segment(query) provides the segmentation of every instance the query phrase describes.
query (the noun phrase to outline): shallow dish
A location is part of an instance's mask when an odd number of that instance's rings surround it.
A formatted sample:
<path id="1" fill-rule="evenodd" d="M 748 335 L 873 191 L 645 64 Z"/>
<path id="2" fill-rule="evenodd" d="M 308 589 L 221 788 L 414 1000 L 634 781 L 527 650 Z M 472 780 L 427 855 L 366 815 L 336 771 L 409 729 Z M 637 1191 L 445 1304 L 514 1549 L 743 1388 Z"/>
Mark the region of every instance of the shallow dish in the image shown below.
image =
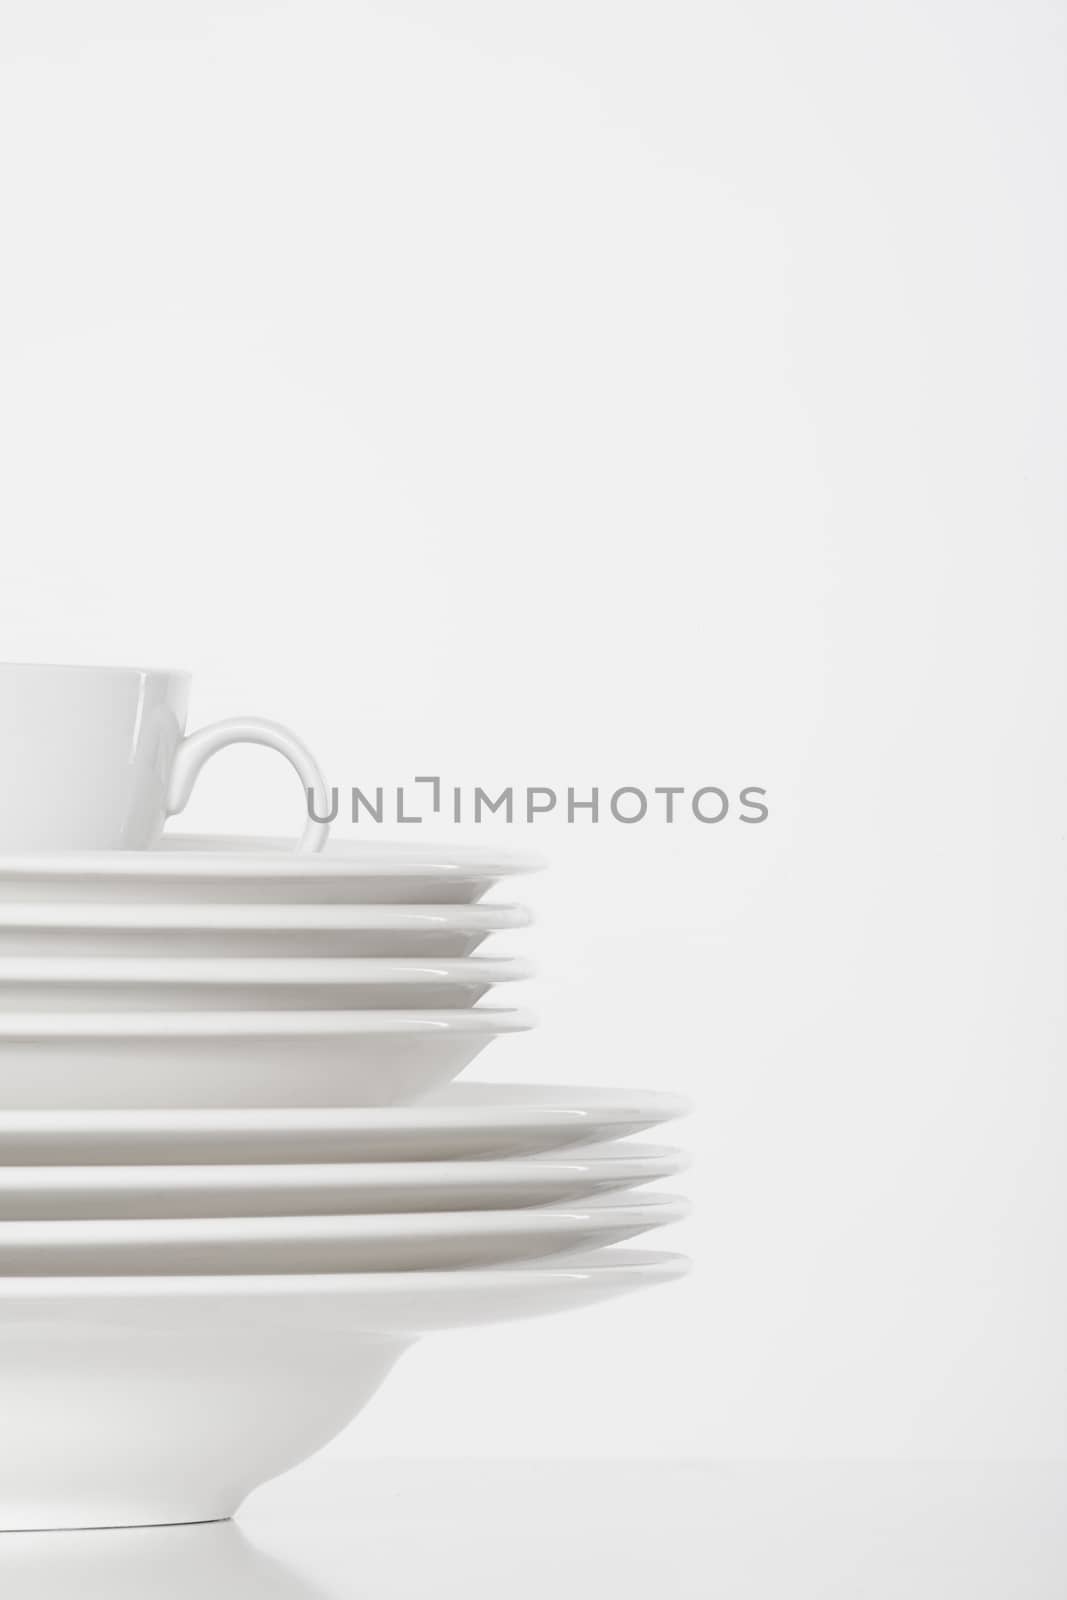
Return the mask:
<path id="1" fill-rule="evenodd" d="M 567 1206 L 534 1206 L 516 1210 L 452 1211 L 331 1216 L 205 1217 L 122 1220 L 0 1221 L 0 1277 L 131 1274 L 302 1274 L 431 1269 L 496 1265 L 618 1243 L 653 1228 L 684 1220 L 690 1208 L 681 1196 L 657 1193 L 577 1201 Z"/>
<path id="2" fill-rule="evenodd" d="M 291 840 L 237 836 L 164 835 L 155 849 L 0 856 L 0 899 L 27 901 L 56 900 L 173 900 L 201 902 L 439 904 L 475 902 L 502 878 L 541 869 L 542 858 L 529 853 L 461 846 L 378 842 L 335 842 L 316 855 L 296 853 Z"/>
<path id="3" fill-rule="evenodd" d="M 450 1082 L 498 1035 L 530 1029 L 534 1019 L 523 1010 L 484 1009 L 436 1011 L 332 1011 L 61 1013 L 0 1015 L 0 1110 L 194 1108 L 367 1106 L 404 1103 Z"/>
<path id="4" fill-rule="evenodd" d="M 678 1174 L 688 1164 L 682 1152 L 674 1148 L 621 1143 L 560 1155 L 508 1160 L 287 1165 L 43 1166 L 0 1166 L 0 1220 L 16 1220 L 301 1216 L 505 1209 L 558 1204 L 634 1187 Z"/>
<path id="5" fill-rule="evenodd" d="M 657 1252 L 603 1251 L 542 1265 L 459 1271 L 288 1277 L 0 1278 L 0 1528 L 13 1529 L 120 1526 L 215 1520 L 231 1516 L 251 1489 L 307 1457 L 341 1431 L 374 1393 L 401 1353 L 423 1332 L 570 1310 L 678 1278 L 688 1269 L 686 1258 Z"/>
<path id="6" fill-rule="evenodd" d="M 100 958 L 11 958 L 0 960 L 0 1012 L 41 1011 L 247 1011 L 282 1010 L 438 1009 L 471 1007 L 497 983 L 526 980 L 534 971 L 529 963 L 512 957 L 339 959 L 269 958 Z"/>
<path id="7" fill-rule="evenodd" d="M 0 1164 L 134 1165 L 156 1163 L 269 1163 L 421 1161 L 515 1157 L 625 1137 L 688 1114 L 688 1101 L 668 1092 L 561 1085 L 501 1085 L 456 1082 L 412 1104 L 319 1108 L 293 1106 L 142 1110 L 0 1110 Z"/>
<path id="8" fill-rule="evenodd" d="M 407 906 L 403 905 L 193 904 L 174 902 L 44 902 L 26 904 L 0 901 L 0 959 L 11 957 L 380 957 L 461 957 L 471 955 L 490 934 L 528 927 L 532 917 L 525 907 L 514 905 Z"/>

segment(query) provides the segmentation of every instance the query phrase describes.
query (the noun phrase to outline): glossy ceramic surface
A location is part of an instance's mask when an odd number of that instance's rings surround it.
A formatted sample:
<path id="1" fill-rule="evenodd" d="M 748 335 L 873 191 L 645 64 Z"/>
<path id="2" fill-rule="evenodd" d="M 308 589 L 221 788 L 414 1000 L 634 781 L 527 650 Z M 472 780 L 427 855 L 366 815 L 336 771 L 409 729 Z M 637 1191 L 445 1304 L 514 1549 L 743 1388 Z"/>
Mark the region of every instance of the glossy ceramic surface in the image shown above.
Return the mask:
<path id="1" fill-rule="evenodd" d="M 15 1529 L 117 1526 L 207 1521 L 231 1516 L 250 1490 L 313 1453 L 346 1426 L 376 1390 L 398 1357 L 421 1332 L 570 1310 L 680 1277 L 686 1259 L 660 1252 L 597 1252 L 543 1265 L 448 1272 L 401 1272 L 309 1277 L 0 1278 L 0 1528 Z"/>
<path id="2" fill-rule="evenodd" d="M 336 1273 L 490 1266 L 619 1243 L 654 1228 L 678 1222 L 688 1214 L 688 1202 L 676 1195 L 652 1193 L 576 1201 L 566 1206 L 534 1206 L 521 1209 L 319 1216 L 205 1217 L 122 1220 L 0 1221 L 0 1276 Z"/>
<path id="3" fill-rule="evenodd" d="M 199 903 L 324 904 L 461 904 L 477 902 L 501 878 L 540 869 L 544 861 L 534 854 L 446 844 L 432 845 L 380 842 L 331 842 L 319 855 L 297 854 L 289 840 L 243 836 L 166 835 L 150 850 L 0 856 L 0 899 L 23 901 L 174 901 Z"/>
<path id="4" fill-rule="evenodd" d="M 677 1175 L 688 1163 L 680 1150 L 622 1143 L 554 1156 L 478 1161 L 219 1165 L 105 1166 L 0 1166 L 0 1220 L 25 1220 L 326 1215 L 501 1209 L 561 1203 L 625 1189 Z"/>
<path id="5" fill-rule="evenodd" d="M 318 1107 L 402 1104 L 449 1083 L 497 1036 L 531 1028 L 531 1014 L 516 1010 L 483 1008 L 474 1010 L 419 1011 L 50 1013 L 0 1014 L 0 1111 L 173 1108 Z"/>
<path id="6" fill-rule="evenodd" d="M 296 737 L 278 724 L 254 719 L 229 719 L 185 736 L 189 681 L 185 673 L 127 668 L 0 664 L 0 743 L 6 779 L 0 789 L 0 852 L 139 850 L 156 842 L 166 819 L 184 808 L 204 762 L 227 745 L 248 742 L 270 746 L 285 756 L 302 781 L 299 811 L 305 850 L 321 849 L 328 829 L 307 819 L 306 789 L 322 794 L 326 787 L 313 757 Z"/>
<path id="7" fill-rule="evenodd" d="M 261 958 L 11 958 L 0 960 L 0 1012 L 39 1011 L 246 1011 L 281 1010 L 440 1009 L 472 1006 L 497 983 L 523 980 L 533 975 L 530 963 L 513 958 Z"/>
<path id="8" fill-rule="evenodd" d="M 618 1140 L 687 1114 L 689 1105 L 682 1097 L 662 1091 L 561 1086 L 455 1083 L 413 1104 L 319 1109 L 304 1107 L 149 1110 L 0 1110 L 0 1164 L 92 1164 L 417 1161 L 517 1157 L 602 1140 Z"/>
<path id="9" fill-rule="evenodd" d="M 6 903 L 0 900 L 0 958 L 189 957 L 461 957 L 471 955 L 490 934 L 528 927 L 530 911 L 518 905 L 429 906 L 208 904 L 73 902 Z"/>

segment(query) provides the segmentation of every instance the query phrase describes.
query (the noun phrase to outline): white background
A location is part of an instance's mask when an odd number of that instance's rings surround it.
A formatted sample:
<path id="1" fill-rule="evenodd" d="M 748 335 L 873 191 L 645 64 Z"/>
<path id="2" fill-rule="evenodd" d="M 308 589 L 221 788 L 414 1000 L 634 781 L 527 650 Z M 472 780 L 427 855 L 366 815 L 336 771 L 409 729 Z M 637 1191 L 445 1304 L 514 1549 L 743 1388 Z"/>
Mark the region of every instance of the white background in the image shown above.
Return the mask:
<path id="1" fill-rule="evenodd" d="M 431 1341 L 414 1352 L 336 1453 L 401 1455 L 1062 1456 L 1065 1448 L 1064 915 L 1064 10 L 1038 0 L 489 3 L 6 2 L 0 17 L 0 637 L 6 658 L 186 665 L 195 672 L 194 723 L 243 712 L 277 716 L 303 731 L 338 784 L 396 782 L 426 771 L 469 785 L 763 784 L 773 809 L 766 826 L 555 824 L 496 830 L 549 851 L 554 870 L 532 885 L 542 1030 L 482 1058 L 494 1076 L 683 1087 L 698 1096 L 696 1220 L 680 1236 L 700 1262 L 688 1285 L 570 1319 Z M 293 830 L 298 797 L 266 752 L 224 756 L 198 786 L 189 825 Z"/>

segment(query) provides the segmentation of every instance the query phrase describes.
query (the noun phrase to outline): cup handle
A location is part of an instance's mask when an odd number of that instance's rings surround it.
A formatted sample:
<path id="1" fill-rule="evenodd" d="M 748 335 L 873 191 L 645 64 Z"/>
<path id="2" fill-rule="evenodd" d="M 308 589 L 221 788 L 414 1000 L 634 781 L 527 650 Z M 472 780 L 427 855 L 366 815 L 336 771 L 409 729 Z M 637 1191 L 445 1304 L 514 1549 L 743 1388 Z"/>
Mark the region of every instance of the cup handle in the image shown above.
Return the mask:
<path id="1" fill-rule="evenodd" d="M 167 817 L 182 812 L 189 799 L 196 780 L 205 763 L 220 750 L 232 744 L 247 743 L 265 746 L 276 750 L 286 757 L 301 779 L 304 793 L 310 791 L 321 799 L 326 795 L 325 782 L 316 761 L 303 743 L 284 726 L 267 720 L 248 718 L 230 718 L 209 725 L 182 739 L 175 752 L 165 807 Z M 303 853 L 320 851 L 328 838 L 329 824 L 317 821 L 310 815 L 296 849 Z"/>

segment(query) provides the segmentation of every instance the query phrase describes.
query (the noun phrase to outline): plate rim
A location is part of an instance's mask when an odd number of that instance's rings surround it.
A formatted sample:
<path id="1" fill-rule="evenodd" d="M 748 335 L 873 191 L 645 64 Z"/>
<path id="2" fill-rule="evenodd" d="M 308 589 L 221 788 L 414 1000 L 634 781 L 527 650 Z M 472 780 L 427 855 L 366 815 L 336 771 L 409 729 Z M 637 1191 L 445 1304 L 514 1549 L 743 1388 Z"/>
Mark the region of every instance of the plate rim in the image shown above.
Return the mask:
<path id="1" fill-rule="evenodd" d="M 0 957 L 0 985 L 22 983 L 90 986 L 138 985 L 223 987 L 245 985 L 268 988 L 279 984 L 354 987 L 377 984 L 399 987 L 523 981 L 535 975 L 536 965 L 525 956 L 474 956 L 323 957 L 309 956 L 54 956 Z"/>
<path id="2" fill-rule="evenodd" d="M 356 1132 L 370 1128 L 385 1132 L 408 1131 L 416 1120 L 432 1114 L 436 1125 L 449 1130 L 471 1126 L 478 1130 L 500 1126 L 505 1113 L 517 1127 L 516 1112 L 531 1120 L 571 1125 L 588 1117 L 586 1107 L 549 1103 L 462 1104 L 468 1091 L 502 1090 L 509 1095 L 528 1089 L 584 1097 L 591 1094 L 618 1095 L 618 1100 L 589 1101 L 589 1108 L 602 1118 L 627 1123 L 644 1117 L 652 1106 L 656 1107 L 655 1123 L 674 1121 L 693 1113 L 693 1101 L 671 1090 L 629 1090 L 608 1086 L 458 1081 L 443 1086 L 422 1100 L 403 1104 L 326 1108 L 304 1107 L 244 1107 L 44 1108 L 0 1110 L 0 1134 L 57 1130 L 81 1132 L 117 1126 L 122 1131 L 162 1132 L 174 1125 L 192 1132 L 229 1131 L 281 1132 L 293 1128 L 299 1132 Z M 455 1105 L 439 1103 L 453 1094 L 458 1099 Z"/>
<path id="3" fill-rule="evenodd" d="M 447 878 L 459 882 L 492 879 L 541 871 L 547 863 L 539 852 L 496 850 L 486 847 L 434 842 L 422 845 L 415 841 L 331 839 L 320 853 L 298 852 L 294 840 L 252 835 L 172 835 L 166 836 L 158 847 L 141 850 L 46 852 L 0 854 L 0 879 L 35 877 L 79 879 L 117 877 L 207 880 L 248 879 L 348 879 L 422 876 Z"/>
<path id="4" fill-rule="evenodd" d="M 682 1252 L 614 1246 L 581 1251 L 562 1259 L 460 1268 L 372 1270 L 348 1273 L 207 1275 L 201 1274 L 0 1277 L 0 1300 L 100 1300 L 104 1302 L 211 1299 L 244 1302 L 273 1297 L 307 1303 L 315 1300 L 402 1299 L 414 1292 L 428 1299 L 458 1293 L 479 1293 L 499 1287 L 531 1288 L 537 1285 L 585 1282 L 667 1281 L 682 1278 L 692 1270 L 693 1260 Z"/>
<path id="5" fill-rule="evenodd" d="M 447 1187 L 452 1179 L 457 1188 L 489 1189 L 523 1183 L 535 1175 L 547 1184 L 572 1175 L 631 1177 L 635 1185 L 678 1174 L 690 1164 L 689 1153 L 680 1146 L 612 1141 L 579 1153 L 546 1152 L 510 1157 L 347 1162 L 182 1163 L 4 1164 L 0 1169 L 0 1196 L 53 1189 L 58 1195 L 69 1189 L 149 1190 L 156 1186 L 174 1193 L 219 1186 L 237 1195 L 245 1189 L 317 1187 L 326 1190 L 337 1188 L 373 1188 L 393 1183 L 417 1190 L 422 1183 L 428 1188 Z"/>
<path id="6" fill-rule="evenodd" d="M 131 931 L 252 933 L 264 931 L 287 933 L 315 932 L 452 933 L 500 932 L 529 927 L 534 918 L 530 908 L 517 902 L 458 904 L 291 903 L 184 901 L 0 901 L 0 932 L 26 929 L 63 932 Z"/>
<path id="7" fill-rule="evenodd" d="M 148 1042 L 165 1042 L 189 1038 L 216 1040 L 343 1037 L 356 1035 L 435 1036 L 443 1033 L 492 1035 L 527 1031 L 536 1025 L 536 1015 L 525 1008 L 478 1006 L 446 1010 L 428 1009 L 305 1010 L 175 1011 L 156 1010 L 132 1011 L 0 1012 L 0 1046 L 32 1040 L 77 1040 L 98 1043 L 114 1039 L 136 1039 Z"/>

